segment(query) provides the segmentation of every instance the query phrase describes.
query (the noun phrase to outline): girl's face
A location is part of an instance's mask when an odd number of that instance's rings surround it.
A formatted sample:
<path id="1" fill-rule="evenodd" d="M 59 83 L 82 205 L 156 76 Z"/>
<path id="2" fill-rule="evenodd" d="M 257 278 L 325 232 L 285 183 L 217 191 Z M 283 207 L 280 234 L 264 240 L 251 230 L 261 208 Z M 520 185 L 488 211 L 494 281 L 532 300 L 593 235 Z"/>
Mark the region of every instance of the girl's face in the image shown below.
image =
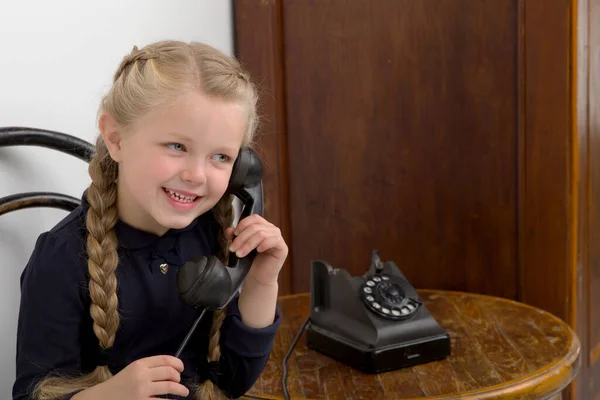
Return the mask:
<path id="1" fill-rule="evenodd" d="M 235 159 L 242 144 L 247 122 L 247 115 L 239 104 L 209 97 L 199 93 L 190 93 L 180 97 L 169 105 L 151 112 L 140 119 L 127 132 L 121 131 L 110 115 L 105 114 L 100 117 L 100 128 L 112 158 L 119 163 L 118 204 L 120 219 L 134 227 L 160 235 L 172 228 L 177 229 L 186 227 L 197 217 L 212 208 L 225 193 Z"/>

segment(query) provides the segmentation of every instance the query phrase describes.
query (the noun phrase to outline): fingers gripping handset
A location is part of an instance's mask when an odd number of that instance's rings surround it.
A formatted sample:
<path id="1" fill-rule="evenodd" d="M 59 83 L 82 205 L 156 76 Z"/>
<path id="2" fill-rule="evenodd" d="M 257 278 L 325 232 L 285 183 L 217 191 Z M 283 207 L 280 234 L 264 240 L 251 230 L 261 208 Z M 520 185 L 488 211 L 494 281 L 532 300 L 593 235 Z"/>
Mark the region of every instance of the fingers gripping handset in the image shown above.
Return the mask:
<path id="1" fill-rule="evenodd" d="M 229 261 L 226 267 L 216 256 L 195 258 L 190 260 L 178 269 L 177 276 L 179 295 L 183 302 L 195 308 L 212 310 L 224 308 L 238 292 L 249 271 L 256 254 L 256 249 L 244 257 L 238 258 L 232 252 L 229 256 Z M 233 167 L 232 173 L 226 193 L 235 195 L 241 202 L 243 206 L 240 216 L 240 221 L 252 214 L 263 215 L 263 193 L 262 178 L 263 170 L 261 162 L 256 152 L 249 148 L 241 148 Z"/>

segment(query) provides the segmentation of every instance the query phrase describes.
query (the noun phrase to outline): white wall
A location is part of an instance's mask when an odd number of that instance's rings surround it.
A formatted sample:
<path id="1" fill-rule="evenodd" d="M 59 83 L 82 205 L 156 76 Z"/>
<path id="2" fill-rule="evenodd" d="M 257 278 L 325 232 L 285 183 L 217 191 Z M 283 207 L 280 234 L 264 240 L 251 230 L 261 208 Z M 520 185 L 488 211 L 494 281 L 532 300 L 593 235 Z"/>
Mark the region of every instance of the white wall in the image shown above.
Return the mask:
<path id="1" fill-rule="evenodd" d="M 197 40 L 206 42 L 232 55 L 232 31 L 230 0 L 182 0 L 174 1 L 146 0 L 107 0 L 92 2 L 77 0 L 0 1 L 0 126 L 24 126 L 62 131 L 93 142 L 96 136 L 96 113 L 100 99 L 110 84 L 112 75 L 122 58 L 135 45 L 140 47 L 150 42 L 163 39 Z M 66 215 L 65 211 L 46 209 L 33 209 L 9 213 L 0 217 L 0 399 L 10 398 L 14 373 L 16 327 L 19 296 L 19 276 L 30 255 L 37 236 L 50 228 Z M 24 191 L 48 190 L 65 193 L 79 198 L 89 181 L 86 163 L 61 153 L 36 147 L 0 148 L 0 197 Z"/>

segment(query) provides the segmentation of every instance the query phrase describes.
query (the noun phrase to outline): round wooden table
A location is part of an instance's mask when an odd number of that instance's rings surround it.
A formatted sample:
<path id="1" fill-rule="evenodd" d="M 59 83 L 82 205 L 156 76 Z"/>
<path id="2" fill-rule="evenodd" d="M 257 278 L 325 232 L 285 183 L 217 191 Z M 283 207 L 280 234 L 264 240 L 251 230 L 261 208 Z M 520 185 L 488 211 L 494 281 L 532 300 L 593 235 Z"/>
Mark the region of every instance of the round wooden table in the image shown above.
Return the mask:
<path id="1" fill-rule="evenodd" d="M 303 334 L 288 361 L 287 389 L 292 399 L 483 399 L 508 399 L 533 400 L 559 398 L 562 391 L 574 378 L 580 366 L 580 344 L 578 338 L 566 323 L 547 312 L 507 299 L 457 292 L 418 290 L 419 296 L 434 317 L 451 336 L 451 356 L 444 360 L 374 375 L 362 373 L 308 348 Z M 278 302 L 283 318 L 269 362 L 259 379 L 245 398 L 283 399 L 282 377 L 283 371 L 282 362 L 293 340 L 310 312 L 310 294 L 282 296 Z"/>

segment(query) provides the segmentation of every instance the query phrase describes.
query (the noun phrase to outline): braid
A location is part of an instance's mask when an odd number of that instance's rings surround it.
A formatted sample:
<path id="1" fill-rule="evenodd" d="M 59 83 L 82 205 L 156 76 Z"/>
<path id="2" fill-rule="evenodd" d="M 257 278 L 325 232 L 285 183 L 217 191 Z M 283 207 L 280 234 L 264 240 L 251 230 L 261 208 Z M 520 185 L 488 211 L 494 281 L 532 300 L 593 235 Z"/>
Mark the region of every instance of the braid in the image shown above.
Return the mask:
<path id="1" fill-rule="evenodd" d="M 217 204 L 214 208 L 214 216 L 220 226 L 217 238 L 219 246 L 219 258 L 225 263 L 229 253 L 229 242 L 225 235 L 225 230 L 233 224 L 233 216 L 232 196 L 226 194 Z M 221 309 L 214 312 L 212 324 L 209 334 L 208 353 L 207 358 L 209 362 L 218 361 L 221 355 L 220 346 L 220 330 L 226 315 L 226 309 Z M 225 398 L 225 396 L 212 381 L 207 380 L 196 390 L 196 400 L 215 400 Z"/>
<path id="2" fill-rule="evenodd" d="M 117 285 L 116 277 L 114 273 L 118 263 L 116 234 L 113 229 L 117 221 L 117 210 L 116 206 L 117 192 L 116 180 L 117 176 L 117 165 L 109 156 L 105 145 L 100 135 L 96 145 L 96 152 L 89 166 L 89 173 L 93 181 L 87 191 L 87 199 L 90 206 L 86 216 L 87 238 L 88 269 L 90 277 L 89 286 L 91 300 L 90 313 L 93 319 L 93 329 L 103 349 L 109 349 L 113 345 L 119 322 L 119 317 L 117 311 L 118 302 L 116 293 Z M 92 373 L 75 377 L 47 377 L 36 385 L 33 395 L 35 400 L 56 400 L 76 391 L 92 387 L 109 379 L 112 375 L 107 366 L 98 366 Z"/>
<path id="3" fill-rule="evenodd" d="M 134 46 L 130 54 L 124 57 L 121 63 L 114 74 L 113 79 L 113 83 L 116 83 L 121 75 L 123 75 L 129 67 L 134 65 L 135 63 L 139 61 L 144 63 L 149 60 L 159 58 L 159 54 L 150 48 L 145 48 L 141 50 Z"/>
<path id="4" fill-rule="evenodd" d="M 87 236 L 88 269 L 90 277 L 89 286 L 91 300 L 90 313 L 93 319 L 93 330 L 99 341 L 100 346 L 104 349 L 112 348 L 119 323 L 117 291 L 117 283 L 115 272 L 118 264 L 117 245 L 117 239 L 114 227 L 118 219 L 116 203 L 117 203 L 117 165 L 108 155 L 103 141 L 100 136 L 97 145 L 99 152 L 90 164 L 89 170 L 92 181 L 87 193 L 87 198 L 90 205 L 86 218 Z"/>
<path id="5" fill-rule="evenodd" d="M 233 207 L 233 195 L 225 195 L 215 206 L 213 210 L 213 214 L 220 226 L 217 236 L 217 239 L 219 247 L 219 257 L 224 263 L 228 259 L 229 251 L 229 241 L 225 235 L 225 230 L 233 225 L 234 216 Z"/>

